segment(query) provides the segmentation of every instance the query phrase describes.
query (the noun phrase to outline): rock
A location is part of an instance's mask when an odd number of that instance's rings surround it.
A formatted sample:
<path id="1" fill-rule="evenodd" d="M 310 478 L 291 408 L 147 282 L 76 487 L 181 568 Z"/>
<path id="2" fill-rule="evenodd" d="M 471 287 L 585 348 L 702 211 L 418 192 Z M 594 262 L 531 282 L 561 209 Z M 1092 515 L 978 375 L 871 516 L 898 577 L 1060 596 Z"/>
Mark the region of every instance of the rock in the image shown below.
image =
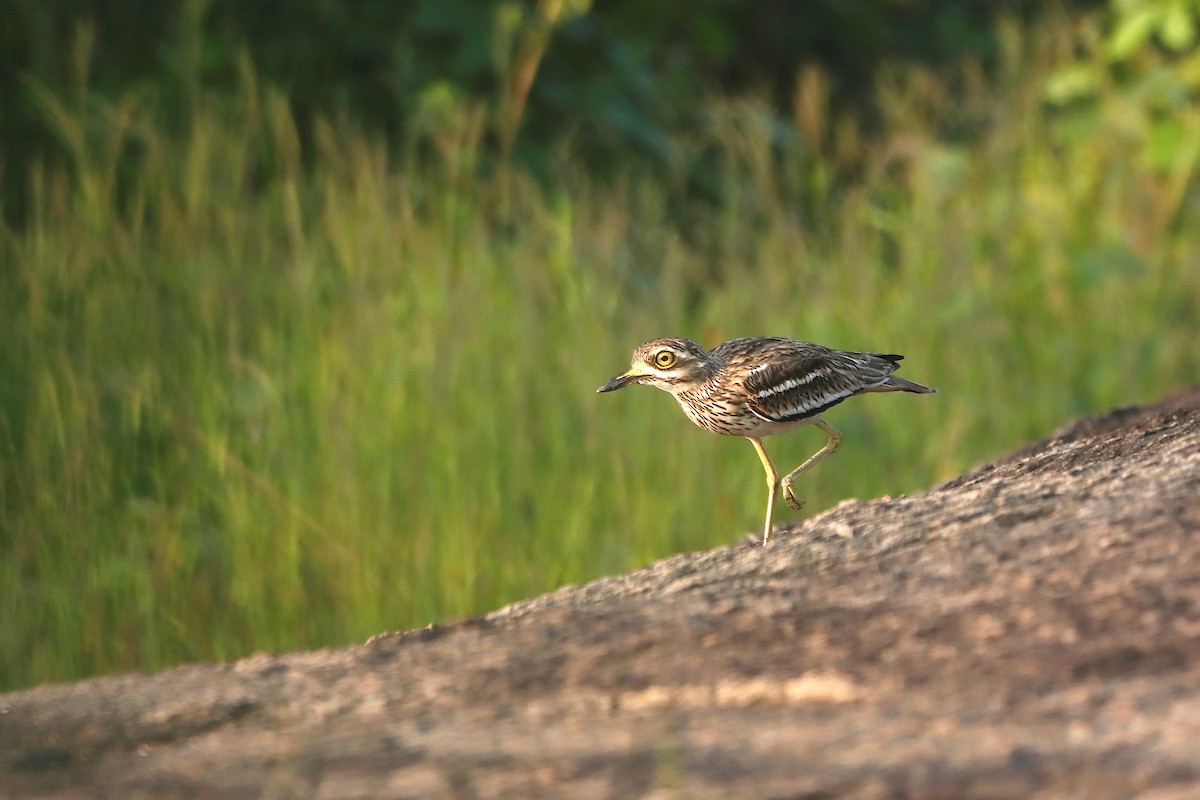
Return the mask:
<path id="1" fill-rule="evenodd" d="M 629 574 L 561 590 L 480 618 L 374 638 L 362 646 L 103 678 L 0 695 L 0 798 L 156 797 L 485 798 L 847 797 L 858 798 L 1197 797 L 1200 789 L 1200 388 L 1152 407 L 1123 409 L 1069 426 L 1055 435 L 917 496 L 842 504 L 777 534 L 766 549 L 742 542 L 707 552 L 676 555 Z"/>

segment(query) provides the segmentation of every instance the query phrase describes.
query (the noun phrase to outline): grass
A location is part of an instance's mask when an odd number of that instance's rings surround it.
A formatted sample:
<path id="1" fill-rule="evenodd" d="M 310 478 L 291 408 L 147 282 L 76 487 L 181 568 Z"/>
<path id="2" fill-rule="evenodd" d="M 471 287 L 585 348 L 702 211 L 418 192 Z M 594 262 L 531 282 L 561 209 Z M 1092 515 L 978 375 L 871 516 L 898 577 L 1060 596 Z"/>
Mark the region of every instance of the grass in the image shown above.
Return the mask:
<path id="1" fill-rule="evenodd" d="M 877 94 L 885 133 L 873 142 L 818 103 L 798 102 L 795 121 L 781 123 L 752 98 L 709 100 L 709 126 L 678 140 L 680 154 L 717 153 L 709 180 L 720 192 L 717 207 L 690 205 L 683 181 L 632 174 L 602 183 L 564 156 L 546 190 L 516 168 L 477 178 L 477 112 L 463 107 L 430 150 L 412 146 L 399 156 L 351 125 L 320 124 L 313 143 L 301 146 L 286 100 L 246 73 L 237 99 L 192 92 L 185 119 L 164 120 L 152 91 L 115 100 L 37 94 L 49 124 L 74 155 L 67 171 L 29 164 L 30 220 L 0 232 L 0 619 L 0 688 L 270 650 L 353 643 L 375 633 L 473 614 L 568 583 L 626 570 L 674 552 L 720 545 L 758 527 L 765 498 L 760 468 L 748 443 L 699 432 L 664 394 L 638 389 L 598 398 L 593 389 L 625 366 L 633 346 L 657 335 L 688 335 L 710 345 L 739 335 L 786 334 L 845 348 L 906 352 L 904 375 L 939 388 L 940 395 L 864 397 L 828 415 L 848 436 L 839 455 L 803 480 L 811 513 L 847 498 L 917 491 L 1086 412 L 1158 397 L 1200 375 L 1199 208 L 1177 179 L 1129 156 L 1128 132 L 1096 124 L 1074 137 L 1042 105 L 1036 86 L 1059 62 L 1057 39 L 1009 30 L 1009 57 L 996 77 L 956 96 L 946 86 L 971 84 L 975 71 L 942 77 L 899 68 L 882 73 Z M 819 434 L 805 430 L 768 442 L 777 463 L 790 468 L 822 444 Z M 949 119 L 974 125 L 970 138 L 939 133 Z M 667 210 L 684 207 L 690 222 L 678 225 Z"/>

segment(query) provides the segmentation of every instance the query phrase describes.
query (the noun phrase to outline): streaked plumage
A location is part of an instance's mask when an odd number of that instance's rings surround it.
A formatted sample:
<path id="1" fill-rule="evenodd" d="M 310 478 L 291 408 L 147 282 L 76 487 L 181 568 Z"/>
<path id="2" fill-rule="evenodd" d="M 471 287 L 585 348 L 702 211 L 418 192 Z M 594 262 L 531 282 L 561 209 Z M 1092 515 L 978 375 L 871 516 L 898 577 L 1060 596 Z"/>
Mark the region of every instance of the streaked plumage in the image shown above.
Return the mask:
<path id="1" fill-rule="evenodd" d="M 933 389 L 892 375 L 899 368 L 900 355 L 838 351 L 816 344 L 784 338 L 755 337 L 727 341 L 709 352 L 692 340 L 673 338 L 656 339 L 639 346 L 633 353 L 630 370 L 607 381 L 597 392 L 612 391 L 633 383 L 648 384 L 672 393 L 693 423 L 714 433 L 746 437 L 754 446 L 766 471 L 769 488 L 768 506 L 763 538 L 764 545 L 769 535 L 776 487 L 783 486 L 785 501 L 798 510 L 804 502 L 795 497 L 792 485 L 796 477 L 839 447 L 842 435 L 820 418 L 822 412 L 859 393 L 896 391 L 931 393 Z M 825 447 L 779 481 L 778 473 L 762 445 L 761 438 L 813 423 L 830 437 Z"/>

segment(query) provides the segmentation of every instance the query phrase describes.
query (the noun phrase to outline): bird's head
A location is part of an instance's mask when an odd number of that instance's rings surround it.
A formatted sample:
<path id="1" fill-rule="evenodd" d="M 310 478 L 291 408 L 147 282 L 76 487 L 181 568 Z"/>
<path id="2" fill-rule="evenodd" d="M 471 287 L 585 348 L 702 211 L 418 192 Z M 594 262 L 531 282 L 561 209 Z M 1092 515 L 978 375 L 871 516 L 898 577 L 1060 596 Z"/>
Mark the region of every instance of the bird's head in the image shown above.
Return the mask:
<path id="1" fill-rule="evenodd" d="M 632 355 L 630 369 L 614 377 L 598 388 L 596 392 L 610 392 L 634 383 L 651 385 L 674 393 L 711 376 L 713 369 L 709 353 L 693 340 L 676 338 L 665 338 L 649 341 L 639 346 Z"/>

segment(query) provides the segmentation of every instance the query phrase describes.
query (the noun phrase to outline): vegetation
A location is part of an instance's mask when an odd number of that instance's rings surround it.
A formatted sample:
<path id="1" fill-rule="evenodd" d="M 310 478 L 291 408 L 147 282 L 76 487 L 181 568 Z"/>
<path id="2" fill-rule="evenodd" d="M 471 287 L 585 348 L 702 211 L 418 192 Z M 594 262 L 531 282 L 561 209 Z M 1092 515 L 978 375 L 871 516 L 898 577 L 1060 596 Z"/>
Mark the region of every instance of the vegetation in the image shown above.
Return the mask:
<path id="1" fill-rule="evenodd" d="M 1146 37 L 1136 55 L 1111 50 L 1103 16 L 996 22 L 994 66 L 969 58 L 937 68 L 889 62 L 872 73 L 872 131 L 836 104 L 826 70 L 802 68 L 786 108 L 750 91 L 698 99 L 704 122 L 669 135 L 665 170 L 588 169 L 566 143 L 546 149 L 536 172 L 494 153 L 486 110 L 453 89 L 425 96 L 422 122 L 396 141 L 338 115 L 305 116 L 243 56 L 228 90 L 189 81 L 100 94 L 83 81 L 67 92 L 29 81 L 28 99 L 66 157 L 22 163 L 23 215 L 0 230 L 0 688 L 277 649 L 334 645 L 485 610 L 559 586 L 635 567 L 675 551 L 720 545 L 756 528 L 763 505 L 762 474 L 748 444 L 694 430 L 665 395 L 647 390 L 597 397 L 593 389 L 625 366 L 633 346 L 656 335 L 688 335 L 710 345 L 739 335 L 786 334 L 847 348 L 906 352 L 905 375 L 940 389 L 935 397 L 866 397 L 830 413 L 848 437 L 840 453 L 802 481 L 811 514 L 840 501 L 922 489 L 1081 414 L 1160 396 L 1200 375 L 1200 223 L 1195 181 L 1200 125 L 1184 56 Z M 798 463 L 822 442 L 803 430 L 769 443 L 779 465 Z M 1143 91 L 1166 76 L 1178 80 L 1174 94 Z"/>

